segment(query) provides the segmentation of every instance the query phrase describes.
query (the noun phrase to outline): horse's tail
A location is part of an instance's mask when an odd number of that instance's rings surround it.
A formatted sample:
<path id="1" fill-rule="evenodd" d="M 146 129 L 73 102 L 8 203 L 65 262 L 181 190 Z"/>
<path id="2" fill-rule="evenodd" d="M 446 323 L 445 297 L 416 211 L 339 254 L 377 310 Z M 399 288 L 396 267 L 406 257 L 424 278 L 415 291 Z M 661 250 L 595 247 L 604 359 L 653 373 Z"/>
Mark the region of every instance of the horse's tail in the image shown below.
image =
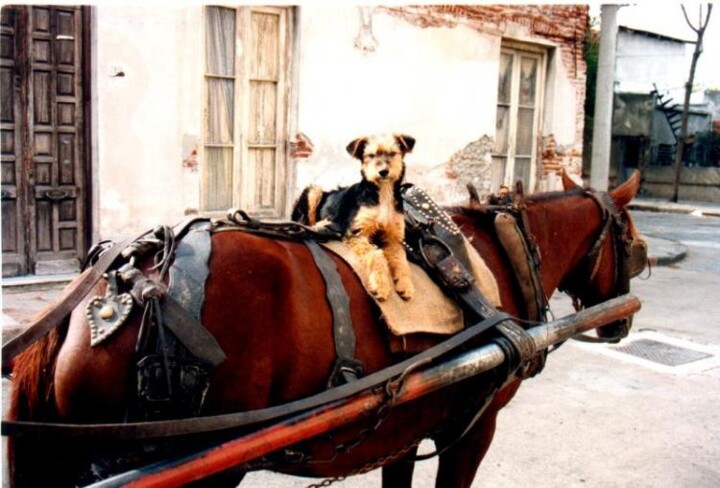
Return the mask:
<path id="1" fill-rule="evenodd" d="M 12 390 L 8 412 L 8 420 L 42 422 L 53 422 L 59 418 L 55 403 L 53 381 L 56 360 L 67 329 L 67 322 L 46 335 L 15 358 L 12 371 Z M 37 439 L 14 438 L 9 437 L 7 447 L 8 464 L 12 486 L 40 486 L 43 481 L 36 477 L 49 472 L 43 464 L 43 455 L 38 451 L 45 451 L 45 442 Z M 51 457 L 53 452 L 47 452 Z"/>

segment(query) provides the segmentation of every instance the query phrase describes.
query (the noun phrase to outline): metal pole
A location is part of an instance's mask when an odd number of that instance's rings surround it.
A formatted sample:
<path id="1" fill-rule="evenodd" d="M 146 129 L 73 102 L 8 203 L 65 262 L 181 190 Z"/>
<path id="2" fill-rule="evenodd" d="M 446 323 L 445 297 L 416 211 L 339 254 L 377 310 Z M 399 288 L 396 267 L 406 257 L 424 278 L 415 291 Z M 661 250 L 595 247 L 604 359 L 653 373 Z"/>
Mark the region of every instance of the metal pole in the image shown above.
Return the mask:
<path id="1" fill-rule="evenodd" d="M 617 21 L 617 13 L 619 5 L 602 4 L 601 9 L 601 27 L 596 89 L 591 165 L 590 186 L 597 190 L 604 191 L 608 188 L 610 160 L 612 121 L 614 88 L 616 51 L 616 45 L 618 28 Z"/>
<path id="2" fill-rule="evenodd" d="M 87 488 L 133 487 L 138 488 L 175 487 L 199 480 L 243 464 L 267 454 L 357 421 L 373 414 L 385 401 L 385 394 L 372 391 L 367 392 L 308 412 L 245 436 L 188 456 L 168 462 L 163 462 L 116 476 L 92 485 Z M 506 360 L 501 348 L 493 343 L 462 354 L 430 369 L 409 374 L 394 398 L 395 405 L 409 402 L 438 389 L 471 377 L 499 366 Z M 581 333 L 632 315 L 640 309 L 640 300 L 632 295 L 624 295 L 574 314 L 527 330 L 538 351 Z"/>

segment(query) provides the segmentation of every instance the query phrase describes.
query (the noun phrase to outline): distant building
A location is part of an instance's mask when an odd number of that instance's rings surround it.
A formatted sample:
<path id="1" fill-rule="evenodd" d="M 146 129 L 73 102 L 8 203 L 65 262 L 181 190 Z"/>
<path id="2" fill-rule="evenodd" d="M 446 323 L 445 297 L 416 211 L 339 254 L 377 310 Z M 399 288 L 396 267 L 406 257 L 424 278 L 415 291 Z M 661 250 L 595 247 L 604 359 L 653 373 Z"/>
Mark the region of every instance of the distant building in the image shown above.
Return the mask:
<path id="1" fill-rule="evenodd" d="M 648 196 L 670 197 L 674 177 L 675 150 L 680 131 L 684 86 L 689 73 L 686 45 L 689 41 L 621 26 L 618 31 L 615 92 L 613 113 L 611 160 L 611 179 L 624 180 L 633 169 L 640 168 L 643 174 L 642 191 Z M 715 138 L 712 134 L 713 118 L 717 116 L 717 94 L 713 100 L 711 93 L 704 100 L 701 92 L 692 97 L 689 111 L 688 130 L 691 142 L 684 151 L 684 167 L 681 178 L 680 199 L 720 201 L 720 162 L 717 155 Z"/>

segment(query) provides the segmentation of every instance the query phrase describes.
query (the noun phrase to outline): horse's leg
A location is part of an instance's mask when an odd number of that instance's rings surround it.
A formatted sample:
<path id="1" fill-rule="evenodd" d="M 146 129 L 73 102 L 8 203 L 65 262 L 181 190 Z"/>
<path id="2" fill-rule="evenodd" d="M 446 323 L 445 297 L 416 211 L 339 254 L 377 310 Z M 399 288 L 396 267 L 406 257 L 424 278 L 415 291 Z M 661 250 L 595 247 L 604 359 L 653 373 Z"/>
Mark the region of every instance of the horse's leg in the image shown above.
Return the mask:
<path id="1" fill-rule="evenodd" d="M 463 438 L 440 456 L 435 488 L 469 488 L 474 480 L 477 470 L 491 443 L 495 429 L 497 411 L 490 416 L 484 415 L 475 427 Z M 437 440 L 439 447 L 453 440 L 440 437 Z"/>
<path id="2" fill-rule="evenodd" d="M 403 457 L 387 465 L 382 467 L 382 488 L 411 488 L 412 484 L 412 480 L 415 464 L 413 460 L 417 452 L 417 446 Z"/>
<path id="3" fill-rule="evenodd" d="M 444 453 L 439 456 L 439 464 L 436 482 L 436 488 L 469 488 L 474 480 L 478 467 L 485 456 L 492 442 L 496 427 L 497 413 L 512 399 L 520 385 L 521 381 L 516 381 L 506 386 L 498 392 L 478 421 L 463 438 L 458 441 Z M 453 435 L 443 436 L 442 434 L 436 437 L 436 441 L 440 450 L 449 443 L 456 441 Z"/>

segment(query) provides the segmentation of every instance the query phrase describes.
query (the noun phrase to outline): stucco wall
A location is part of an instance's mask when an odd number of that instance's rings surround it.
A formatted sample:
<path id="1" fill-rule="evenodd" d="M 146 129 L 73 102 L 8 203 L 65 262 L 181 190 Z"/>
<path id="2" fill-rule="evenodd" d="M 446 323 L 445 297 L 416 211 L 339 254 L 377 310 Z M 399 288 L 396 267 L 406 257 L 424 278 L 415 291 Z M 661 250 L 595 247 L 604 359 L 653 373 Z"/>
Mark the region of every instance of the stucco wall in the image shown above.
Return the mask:
<path id="1" fill-rule="evenodd" d="M 468 162 L 464 150 L 491 147 L 495 126 L 499 55 L 503 37 L 543 45 L 549 52 L 542 136 L 554 134 L 553 161 L 573 161 L 581 145 L 585 71 L 582 55 L 582 39 L 587 19 L 587 9 L 570 6 L 464 7 L 471 16 L 437 7 L 440 21 L 422 23 L 433 17 L 419 7 L 372 8 L 372 32 L 378 44 L 372 53 L 354 47 L 361 20 L 357 6 L 301 6 L 297 29 L 294 87 L 290 126 L 309 135 L 316 147 L 310 159 L 297 161 L 295 175 L 289 175 L 297 193 L 310 182 L 330 188 L 358 180 L 359 165 L 346 154 L 345 145 L 356 136 L 384 131 L 408 133 L 418 139 L 413 153 L 408 156 L 408 179 L 432 190 L 445 204 L 466 198 L 463 163 L 489 166 L 489 152 Z M 201 160 L 194 153 L 201 141 L 203 118 L 203 9 L 202 5 L 124 6 L 100 5 L 94 9 L 93 150 L 95 238 L 117 238 L 160 223 L 174 223 L 198 208 Z M 125 76 L 112 76 L 113 69 L 121 69 Z"/>
<path id="2" fill-rule="evenodd" d="M 689 65 L 686 55 L 686 45 L 682 42 L 649 36 L 642 33 L 620 29 L 617 38 L 616 78 L 617 82 L 616 91 L 623 93 L 650 93 L 653 89 L 653 82 L 662 93 L 669 93 L 677 103 L 682 103 L 684 88 L 689 69 Z"/>
<path id="3" fill-rule="evenodd" d="M 357 181 L 360 166 L 345 151 L 346 144 L 356 137 L 375 132 L 406 132 L 417 139 L 414 152 L 407 157 L 409 169 L 414 175 L 446 162 L 454 152 L 484 134 L 494 134 L 500 37 L 484 35 L 465 26 L 418 28 L 399 18 L 377 10 L 372 19 L 372 30 L 377 43 L 376 52 L 365 53 L 353 45 L 359 29 L 359 16 L 357 7 L 303 7 L 301 15 L 301 44 L 298 128 L 312 138 L 316 146 L 313 157 L 298 164 L 298 188 L 313 182 L 327 187 Z"/>
<path id="4" fill-rule="evenodd" d="M 408 158 L 408 179 L 427 188 L 441 201 L 449 204 L 466 198 L 465 182 L 447 163 L 458 160 L 458 153 L 488 137 L 494 140 L 500 47 L 503 38 L 540 45 L 549 51 L 542 134 L 553 134 L 558 154 L 568 154 L 566 167 L 579 174 L 580 169 L 575 160 L 582 148 L 583 106 L 585 91 L 585 65 L 582 59 L 582 41 L 587 22 L 587 9 L 573 6 L 552 6 L 545 8 L 529 6 L 437 6 L 372 8 L 372 31 L 377 43 L 376 51 L 367 53 L 353 47 L 361 24 L 357 7 L 302 7 L 299 112 L 298 128 L 312 138 L 317 147 L 313 157 L 298 164 L 298 188 L 312 182 L 327 187 L 354 182 L 358 176 L 357 164 L 344 151 L 345 144 L 356 136 L 379 131 L 404 131 L 418 138 L 415 150 Z M 552 184 L 537 182 L 540 189 L 559 189 L 559 178 Z M 484 163 L 489 165 L 489 153 Z"/>
<path id="5" fill-rule="evenodd" d="M 186 208 L 197 206 L 198 182 L 196 173 L 182 161 L 189 159 L 201 133 L 202 121 L 202 76 L 201 7 L 177 7 L 167 4 L 161 8 L 137 4 L 132 7 L 104 5 L 97 8 L 95 15 L 96 56 L 94 70 L 95 145 L 94 149 L 95 201 L 95 234 L 104 239 L 130 234 L 160 223 L 171 224 L 181 219 Z M 112 76 L 113 68 L 122 70 L 123 76 Z"/>

